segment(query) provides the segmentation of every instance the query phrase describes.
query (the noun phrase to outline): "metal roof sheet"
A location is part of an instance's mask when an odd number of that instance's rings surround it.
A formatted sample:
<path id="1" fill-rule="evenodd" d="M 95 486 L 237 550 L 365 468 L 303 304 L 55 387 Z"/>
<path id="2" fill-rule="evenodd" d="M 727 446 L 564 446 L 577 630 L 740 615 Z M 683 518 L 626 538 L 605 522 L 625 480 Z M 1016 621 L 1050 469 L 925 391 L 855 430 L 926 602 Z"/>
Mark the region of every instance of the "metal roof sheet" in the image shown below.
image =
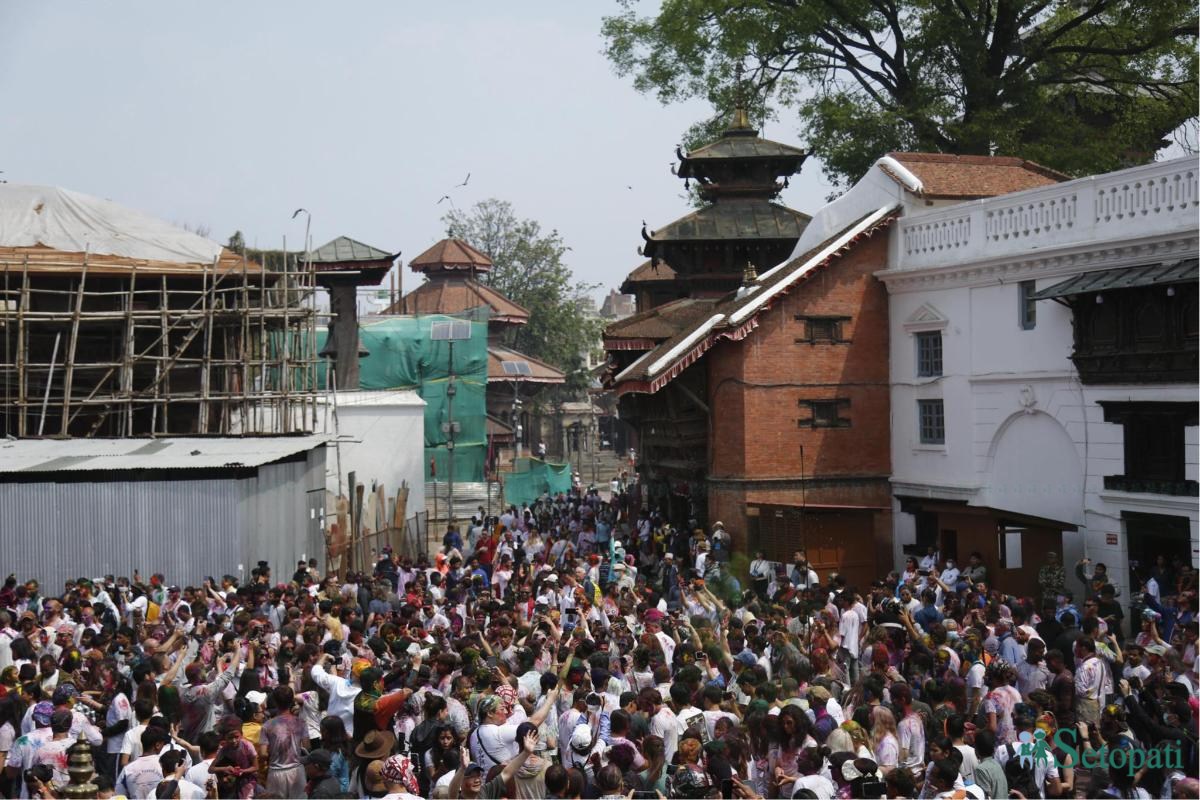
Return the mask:
<path id="1" fill-rule="evenodd" d="M 644 246 L 645 255 L 655 256 L 659 242 L 674 241 L 758 239 L 797 239 L 812 218 L 808 215 L 777 204 L 753 198 L 726 199 L 704 207 L 649 234 L 650 238 Z"/>
<path id="2" fill-rule="evenodd" d="M 807 152 L 800 148 L 759 137 L 753 129 L 741 130 L 736 129 L 727 131 L 718 139 L 685 154 L 686 160 L 722 159 L 731 158 L 792 158 L 803 160 L 808 156 Z"/>
<path id="3" fill-rule="evenodd" d="M 336 404 L 339 408 L 358 407 L 424 407 L 426 403 L 415 390 L 354 390 L 336 392 Z M 323 404 L 334 405 L 335 401 L 332 397 L 320 396 L 317 401 Z"/>
<path id="4" fill-rule="evenodd" d="M 253 467 L 269 464 L 323 445 L 329 437 L 322 435 L 268 437 L 180 437 L 153 439 L 40 439 L 10 440 L 0 443 L 0 474 L 158 469 L 162 470 Z"/>
<path id="5" fill-rule="evenodd" d="M 1090 272 L 1076 276 L 1035 293 L 1031 298 L 1038 300 L 1117 289 L 1157 285 L 1165 285 L 1196 281 L 1200 278 L 1199 259 L 1192 258 L 1178 261 L 1157 263 Z"/>
<path id="6" fill-rule="evenodd" d="M 390 260 L 394 258 L 394 254 L 389 253 L 345 236 L 340 236 L 313 251 L 311 255 L 311 260 L 314 264 Z"/>

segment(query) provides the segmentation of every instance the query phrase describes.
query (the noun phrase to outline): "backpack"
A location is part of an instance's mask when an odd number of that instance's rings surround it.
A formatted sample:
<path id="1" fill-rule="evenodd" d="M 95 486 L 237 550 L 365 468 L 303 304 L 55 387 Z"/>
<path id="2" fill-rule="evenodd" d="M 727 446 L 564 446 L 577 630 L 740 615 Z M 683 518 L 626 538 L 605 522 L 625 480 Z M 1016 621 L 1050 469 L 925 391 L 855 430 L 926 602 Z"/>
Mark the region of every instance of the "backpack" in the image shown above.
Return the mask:
<path id="1" fill-rule="evenodd" d="M 1031 758 L 1022 759 L 1013 744 L 1009 743 L 1004 746 L 1008 753 L 1008 758 L 1004 765 L 1004 771 L 1009 789 L 1019 791 L 1025 798 L 1040 798 L 1042 794 L 1036 780 L 1035 767 Z"/>
<path id="2" fill-rule="evenodd" d="M 434 747 L 436 737 L 444 726 L 440 723 L 424 720 L 414 728 L 409 740 L 409 750 L 414 772 L 423 793 L 428 794 L 430 790 L 430 778 L 425 767 L 425 754 Z"/>

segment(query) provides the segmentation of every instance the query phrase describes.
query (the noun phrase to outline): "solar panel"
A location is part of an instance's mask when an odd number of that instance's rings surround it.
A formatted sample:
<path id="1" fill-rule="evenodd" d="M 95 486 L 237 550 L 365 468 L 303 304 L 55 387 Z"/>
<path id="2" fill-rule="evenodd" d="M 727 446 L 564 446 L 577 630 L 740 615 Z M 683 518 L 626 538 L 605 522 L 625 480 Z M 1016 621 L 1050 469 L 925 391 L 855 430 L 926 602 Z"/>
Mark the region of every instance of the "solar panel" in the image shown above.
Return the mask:
<path id="1" fill-rule="evenodd" d="M 465 340 L 471 338 L 471 326 L 469 322 L 456 322 L 438 322 L 431 325 L 431 338 L 435 341 L 444 341 Z"/>
<path id="2" fill-rule="evenodd" d="M 502 361 L 501 364 L 503 370 L 506 375 L 517 376 L 532 376 L 532 371 L 528 361 Z"/>

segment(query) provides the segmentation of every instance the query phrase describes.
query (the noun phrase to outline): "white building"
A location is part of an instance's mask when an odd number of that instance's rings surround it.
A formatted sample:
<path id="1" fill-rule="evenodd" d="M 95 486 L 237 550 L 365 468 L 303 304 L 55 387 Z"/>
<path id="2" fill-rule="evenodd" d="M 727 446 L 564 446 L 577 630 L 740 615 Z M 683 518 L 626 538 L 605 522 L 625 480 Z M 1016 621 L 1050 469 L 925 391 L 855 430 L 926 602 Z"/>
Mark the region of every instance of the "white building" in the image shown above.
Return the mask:
<path id="1" fill-rule="evenodd" d="M 373 484 L 382 485 L 388 497 L 394 500 L 403 482 L 410 488 L 405 518 L 425 510 L 424 453 L 424 410 L 426 403 L 414 390 L 364 390 L 336 392 L 336 408 L 332 396 L 322 399 L 323 413 L 318 420 L 318 431 L 330 437 L 327 461 L 327 489 L 331 497 L 346 493 L 349 473 L 355 472 L 356 481 L 370 488 Z"/>
<path id="2" fill-rule="evenodd" d="M 1051 548 L 1062 554 L 1077 598 L 1082 588 L 1070 574 L 1079 558 L 1105 563 L 1125 602 L 1136 589 L 1130 570 L 1162 553 L 1195 565 L 1200 551 L 1197 523 L 1197 337 L 1198 161 L 1186 158 L 940 208 L 903 216 L 891 233 L 889 267 L 878 274 L 889 292 L 892 423 L 891 431 L 896 557 L 931 544 L 965 561 L 971 551 L 983 551 L 992 580 L 1016 593 L 1037 596 L 1036 571 Z"/>

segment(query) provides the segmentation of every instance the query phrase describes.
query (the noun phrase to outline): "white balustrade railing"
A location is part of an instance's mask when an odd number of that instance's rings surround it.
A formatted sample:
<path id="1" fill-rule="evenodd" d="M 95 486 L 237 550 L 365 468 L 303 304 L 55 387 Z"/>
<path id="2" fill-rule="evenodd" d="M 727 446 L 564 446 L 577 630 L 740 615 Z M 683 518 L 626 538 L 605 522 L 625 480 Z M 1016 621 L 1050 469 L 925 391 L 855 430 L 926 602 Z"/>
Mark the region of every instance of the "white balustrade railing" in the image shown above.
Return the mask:
<path id="1" fill-rule="evenodd" d="M 893 244 L 892 270 L 918 269 L 956 264 L 971 260 L 999 258 L 1086 242 L 1118 241 L 1196 229 L 1200 203 L 1200 160 L 1188 157 L 1065 182 L 1051 186 L 951 206 L 902 218 Z"/>

